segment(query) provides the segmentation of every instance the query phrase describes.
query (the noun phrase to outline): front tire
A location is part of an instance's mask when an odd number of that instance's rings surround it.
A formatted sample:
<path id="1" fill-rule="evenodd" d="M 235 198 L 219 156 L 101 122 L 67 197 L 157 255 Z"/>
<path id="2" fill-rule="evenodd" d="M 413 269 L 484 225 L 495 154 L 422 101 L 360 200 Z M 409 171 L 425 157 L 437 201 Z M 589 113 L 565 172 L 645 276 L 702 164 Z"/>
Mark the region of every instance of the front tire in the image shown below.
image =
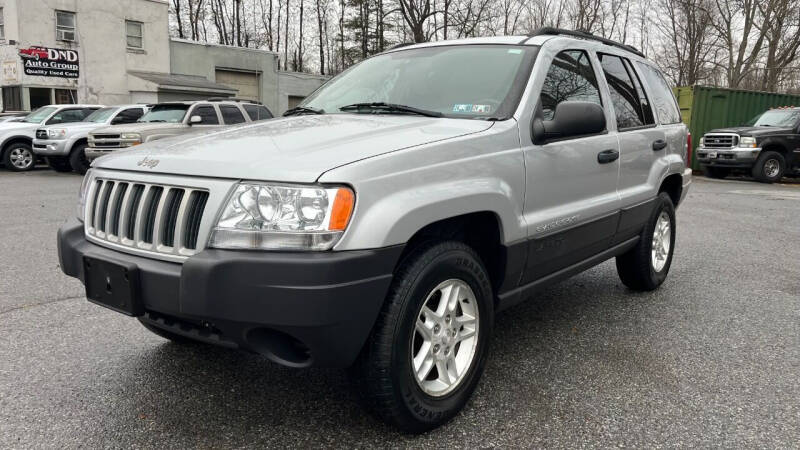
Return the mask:
<path id="1" fill-rule="evenodd" d="M 69 163 L 73 170 L 82 175 L 84 175 L 88 170 L 90 166 L 90 163 L 85 154 L 85 150 L 87 145 L 83 143 L 77 143 L 73 148 L 69 156 Z"/>
<path id="2" fill-rule="evenodd" d="M 478 383 L 487 359 L 494 314 L 491 285 L 486 270 L 474 250 L 459 241 L 427 242 L 414 249 L 405 257 L 397 270 L 386 300 L 368 341 L 351 371 L 359 392 L 363 393 L 370 409 L 384 420 L 409 433 L 421 433 L 439 426 L 453 418 L 467 403 Z"/>
<path id="3" fill-rule="evenodd" d="M 785 170 L 786 164 L 784 157 L 780 153 L 773 151 L 762 151 L 757 160 L 752 170 L 752 174 L 755 179 L 763 183 L 772 183 L 780 181 Z"/>
<path id="4" fill-rule="evenodd" d="M 19 172 L 32 170 L 35 167 L 36 157 L 32 150 L 31 146 L 22 142 L 18 142 L 10 145 L 6 150 L 4 154 L 4 163 L 7 168 L 13 171 Z"/>
<path id="5" fill-rule="evenodd" d="M 635 247 L 616 258 L 616 265 L 619 276 L 624 285 L 631 289 L 639 291 L 650 291 L 659 287 L 665 280 L 669 271 L 674 251 L 676 229 L 675 212 L 674 206 L 668 194 L 661 192 L 657 198 L 654 210 L 645 226 Z"/>

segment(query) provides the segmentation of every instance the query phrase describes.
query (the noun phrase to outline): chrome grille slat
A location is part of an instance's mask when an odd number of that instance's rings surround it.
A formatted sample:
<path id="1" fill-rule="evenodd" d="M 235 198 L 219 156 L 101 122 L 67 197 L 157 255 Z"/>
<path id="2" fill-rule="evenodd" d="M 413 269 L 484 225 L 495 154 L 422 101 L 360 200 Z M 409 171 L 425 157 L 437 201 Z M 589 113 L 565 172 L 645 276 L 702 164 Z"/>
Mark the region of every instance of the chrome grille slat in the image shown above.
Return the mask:
<path id="1" fill-rule="evenodd" d="M 738 145 L 738 136 L 733 134 L 707 134 L 703 137 L 704 143 L 704 147 L 712 149 L 727 149 L 732 148 Z"/>
<path id="2" fill-rule="evenodd" d="M 197 231 L 204 212 L 208 191 L 196 188 L 121 180 L 113 180 L 98 178 L 91 185 L 87 198 L 85 224 L 85 233 L 90 237 L 126 247 L 168 255 L 183 257 L 196 253 Z"/>

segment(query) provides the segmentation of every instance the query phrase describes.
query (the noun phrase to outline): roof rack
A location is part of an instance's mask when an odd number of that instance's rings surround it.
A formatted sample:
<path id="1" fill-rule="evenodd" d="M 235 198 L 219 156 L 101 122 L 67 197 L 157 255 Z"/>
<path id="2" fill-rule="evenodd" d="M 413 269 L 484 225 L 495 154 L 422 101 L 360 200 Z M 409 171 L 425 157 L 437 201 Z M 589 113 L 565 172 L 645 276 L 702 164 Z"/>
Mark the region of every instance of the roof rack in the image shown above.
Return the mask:
<path id="1" fill-rule="evenodd" d="M 231 97 L 213 97 L 206 100 L 212 102 L 217 102 L 228 101 L 245 103 L 260 104 L 262 103 L 254 100 L 241 98 Z"/>
<path id="2" fill-rule="evenodd" d="M 527 35 L 528 38 L 545 35 L 561 35 L 574 37 L 584 39 L 593 40 L 629 51 L 641 57 L 646 58 L 646 56 L 639 50 L 632 46 L 598 36 L 588 32 L 582 31 L 569 30 L 551 27 L 544 27 L 537 29 Z"/>

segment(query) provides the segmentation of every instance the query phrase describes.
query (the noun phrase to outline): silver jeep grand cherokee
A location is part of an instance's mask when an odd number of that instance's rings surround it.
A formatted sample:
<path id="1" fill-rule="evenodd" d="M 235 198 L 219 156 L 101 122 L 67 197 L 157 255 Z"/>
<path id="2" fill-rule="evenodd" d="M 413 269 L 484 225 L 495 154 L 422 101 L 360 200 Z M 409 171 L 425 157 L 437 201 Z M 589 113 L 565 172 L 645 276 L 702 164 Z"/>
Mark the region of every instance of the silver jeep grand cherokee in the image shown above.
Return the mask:
<path id="1" fill-rule="evenodd" d="M 350 367 L 373 411 L 409 433 L 431 429 L 454 417 L 474 391 L 486 363 L 495 314 L 532 296 L 547 286 L 614 257 L 622 282 L 633 290 L 653 290 L 663 283 L 670 269 L 676 236 L 675 209 L 687 193 L 692 175 L 686 164 L 688 135 L 669 87 L 658 70 L 635 49 L 585 34 L 545 28 L 528 36 L 484 38 L 406 46 L 375 55 L 334 78 L 282 119 L 147 144 L 97 160 L 82 185 L 77 218 L 63 225 L 58 236 L 61 269 L 85 283 L 88 300 L 137 318 L 148 330 L 173 341 L 198 341 L 251 351 L 284 365 Z"/>

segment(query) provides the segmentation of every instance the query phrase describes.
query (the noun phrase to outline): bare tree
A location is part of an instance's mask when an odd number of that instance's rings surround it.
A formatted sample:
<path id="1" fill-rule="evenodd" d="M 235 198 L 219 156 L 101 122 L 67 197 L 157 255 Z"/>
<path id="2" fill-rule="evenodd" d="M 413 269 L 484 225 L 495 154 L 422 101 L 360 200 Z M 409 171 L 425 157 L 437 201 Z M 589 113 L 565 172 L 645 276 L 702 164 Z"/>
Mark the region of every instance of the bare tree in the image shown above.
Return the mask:
<path id="1" fill-rule="evenodd" d="M 667 42 L 663 56 L 660 60 L 661 65 L 679 85 L 693 85 L 703 80 L 713 64 L 712 58 L 716 50 L 717 39 L 712 26 L 713 19 L 711 11 L 712 4 L 707 0 L 660 0 L 660 16 L 664 19 L 655 23 L 666 38 Z"/>

